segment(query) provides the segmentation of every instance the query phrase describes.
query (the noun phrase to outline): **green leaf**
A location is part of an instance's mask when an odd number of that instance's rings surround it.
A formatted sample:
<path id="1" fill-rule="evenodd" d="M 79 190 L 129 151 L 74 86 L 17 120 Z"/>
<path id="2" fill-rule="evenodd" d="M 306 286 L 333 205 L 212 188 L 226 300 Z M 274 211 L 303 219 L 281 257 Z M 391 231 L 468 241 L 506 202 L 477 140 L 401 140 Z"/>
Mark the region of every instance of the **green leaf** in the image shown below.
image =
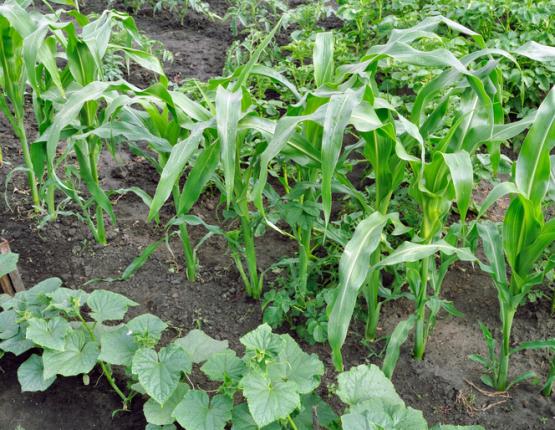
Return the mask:
<path id="1" fill-rule="evenodd" d="M 179 424 L 188 430 L 223 430 L 228 422 L 232 417 L 232 411 L 233 403 L 231 399 L 223 395 L 216 395 L 211 400 L 206 392 L 197 390 L 190 390 L 185 396 L 175 409 L 173 415 L 177 420 Z"/>
<path id="2" fill-rule="evenodd" d="M 410 332 L 413 328 L 416 322 L 416 315 L 412 314 L 409 318 L 398 323 L 391 335 L 387 344 L 384 360 L 382 366 L 382 370 L 385 376 L 391 379 L 397 363 L 400 353 L 400 348 L 406 341 Z"/>
<path id="3" fill-rule="evenodd" d="M 430 256 L 438 252 L 441 252 L 447 255 L 451 255 L 456 254 L 459 259 L 463 261 L 474 261 L 477 259 L 468 248 L 457 248 L 449 244 L 443 240 L 438 240 L 440 241 L 430 244 L 420 244 L 409 242 L 405 242 L 389 255 L 381 260 L 376 267 L 380 267 L 401 264 L 401 263 L 414 262 Z"/>
<path id="4" fill-rule="evenodd" d="M 516 53 L 527 57 L 536 61 L 543 62 L 550 62 L 555 61 L 555 47 L 545 45 L 538 43 L 534 41 L 530 41 L 525 44 L 514 51 Z"/>
<path id="5" fill-rule="evenodd" d="M 19 255 L 14 253 L 8 253 L 6 254 L 0 254 L 0 277 L 1 277 L 15 270 L 16 270 L 19 257 Z"/>
<path id="6" fill-rule="evenodd" d="M 246 65 L 243 67 L 239 76 L 233 87 L 233 91 L 239 91 L 244 84 L 246 83 L 248 78 L 251 73 L 253 68 L 258 61 L 260 56 L 269 44 L 274 37 L 276 33 L 281 27 L 282 21 L 281 17 L 274 27 L 268 34 L 260 43 L 250 57 Z"/>
<path id="7" fill-rule="evenodd" d="M 127 367 L 131 365 L 132 359 L 139 346 L 131 332 L 126 326 L 121 326 L 110 331 L 104 332 L 100 338 L 100 352 L 99 359 L 108 363 L 115 365 L 119 365 Z"/>
<path id="8" fill-rule="evenodd" d="M 350 322 L 353 314 L 359 290 L 368 274 L 370 255 L 378 248 L 381 238 L 382 231 L 388 219 L 379 212 L 375 212 L 366 219 L 359 223 L 351 239 L 346 245 L 339 264 L 339 281 L 338 292 L 329 317 L 328 330 L 328 339 L 332 348 L 334 364 L 338 370 L 343 366 L 341 354 L 341 348 L 345 340 Z"/>
<path id="9" fill-rule="evenodd" d="M 328 225 L 331 211 L 332 199 L 332 180 L 336 174 L 336 168 L 343 144 L 345 130 L 350 120 L 353 109 L 359 102 L 359 96 L 351 90 L 347 90 L 344 94 L 334 95 L 330 98 L 326 108 L 323 126 L 322 145 L 321 149 L 322 171 L 322 201 L 324 213 L 325 224 Z"/>
<path id="10" fill-rule="evenodd" d="M 230 92 L 223 87 L 219 86 L 216 92 L 216 100 L 215 98 L 217 130 L 220 143 L 221 153 L 221 160 L 224 172 L 226 199 L 228 207 L 233 198 L 234 183 L 235 179 L 236 156 L 238 141 L 238 123 L 241 116 L 242 96 L 242 91 Z"/>
<path id="11" fill-rule="evenodd" d="M 315 420 L 317 420 L 318 424 L 321 428 L 332 428 L 333 423 L 338 419 L 338 417 L 331 407 L 317 395 L 313 394 L 310 394 L 301 396 L 301 408 L 299 413 L 295 416 L 294 421 L 297 426 L 298 430 L 313 430 L 315 428 Z"/>
<path id="12" fill-rule="evenodd" d="M 240 342 L 245 346 L 247 350 L 255 351 L 264 354 L 277 355 L 283 346 L 284 341 L 280 336 L 272 333 L 271 327 L 267 324 L 263 324 L 240 338 Z"/>
<path id="13" fill-rule="evenodd" d="M 44 379 L 43 373 L 44 371 L 42 358 L 36 354 L 32 354 L 18 369 L 17 374 L 18 380 L 21 386 L 21 391 L 26 392 L 31 392 L 44 391 L 52 385 L 56 378 L 56 376 Z"/>
<path id="14" fill-rule="evenodd" d="M 161 405 L 165 404 L 177 387 L 183 372 L 187 373 L 191 371 L 192 364 L 189 358 L 182 348 L 176 345 L 171 345 L 160 349 L 158 353 L 155 350 L 147 348 L 141 348 L 135 354 L 132 361 L 132 372 L 138 376 L 139 381 L 149 395 Z"/>
<path id="15" fill-rule="evenodd" d="M 342 416 L 341 419 L 343 430 L 387 429 L 388 430 L 428 430 L 428 425 L 421 412 L 401 404 L 389 403 L 380 399 L 374 399 L 364 402 L 351 409 L 350 413 Z"/>
<path id="16" fill-rule="evenodd" d="M 87 300 L 87 304 L 91 310 L 90 315 L 93 319 L 99 322 L 119 320 L 123 319 L 127 311 L 129 306 L 138 306 L 138 303 L 131 300 L 120 294 L 104 290 L 94 290 L 89 296 Z"/>
<path id="17" fill-rule="evenodd" d="M 210 358 L 213 354 L 224 351 L 228 348 L 228 340 L 219 341 L 207 335 L 202 330 L 192 329 L 185 337 L 175 340 L 175 343 L 182 347 L 189 356 L 193 363 L 201 363 Z"/>
<path id="18" fill-rule="evenodd" d="M 515 177 L 515 182 L 520 192 L 536 205 L 540 205 L 547 191 L 550 177 L 550 151 L 555 145 L 555 87 L 553 87 L 544 100 L 538 109 L 536 118 L 523 143 L 516 162 Z"/>
<path id="19" fill-rule="evenodd" d="M 316 86 L 319 87 L 328 82 L 332 81 L 334 74 L 334 38 L 332 32 L 321 32 L 316 34 L 315 43 L 313 53 L 314 75 Z"/>
<path id="20" fill-rule="evenodd" d="M 205 147 L 200 154 L 188 175 L 180 197 L 179 205 L 177 213 L 179 215 L 188 213 L 200 196 L 206 185 L 213 175 L 218 166 L 220 150 L 219 140 Z"/>
<path id="21" fill-rule="evenodd" d="M 238 357 L 234 351 L 228 349 L 211 355 L 201 368 L 202 371 L 210 380 L 224 382 L 224 380 L 228 378 L 234 381 L 238 381 L 242 376 L 245 370 L 245 363 Z"/>
<path id="22" fill-rule="evenodd" d="M 500 285 L 507 285 L 507 275 L 505 262 L 505 258 L 503 252 L 503 243 L 501 234 L 497 225 L 490 222 L 483 223 L 479 223 L 477 226 L 480 237 L 482 241 L 484 253 L 489 262 L 488 270 L 492 275 L 495 281 Z"/>
<path id="23" fill-rule="evenodd" d="M 18 318 L 17 314 L 14 310 L 10 309 L 0 313 L 0 339 L 5 340 L 17 335 L 20 329 L 19 323 L 17 322 Z"/>
<path id="24" fill-rule="evenodd" d="M 262 427 L 280 419 L 284 419 L 296 409 L 300 406 L 300 397 L 295 383 L 289 381 L 273 380 L 267 375 L 259 371 L 252 371 L 246 374 L 241 381 L 244 396 L 246 397 L 251 415 L 259 427 Z"/>
<path id="25" fill-rule="evenodd" d="M 69 323 L 64 319 L 60 317 L 55 317 L 47 321 L 43 319 L 33 318 L 28 321 L 28 325 L 25 336 L 36 344 L 45 348 L 56 350 L 63 351 L 65 346 L 65 337 L 71 330 Z"/>
<path id="26" fill-rule="evenodd" d="M 232 415 L 232 430 L 282 430 L 282 426 L 277 422 L 275 422 L 261 428 L 256 424 L 251 415 L 248 409 L 247 403 L 241 403 L 233 408 Z"/>
<path id="27" fill-rule="evenodd" d="M 297 389 L 300 394 L 306 394 L 310 393 L 320 385 L 320 379 L 324 372 L 324 366 L 316 354 L 306 354 L 293 339 L 288 334 L 282 335 L 285 342 L 278 356 L 279 363 L 285 363 L 285 379 L 293 382 L 297 384 Z"/>
<path id="28" fill-rule="evenodd" d="M 513 182 L 503 182 L 496 185 L 490 192 L 483 202 L 479 209 L 478 218 L 481 218 L 492 205 L 500 198 L 508 194 L 514 193 L 518 193 L 518 190 Z"/>
<path id="29" fill-rule="evenodd" d="M 95 367 L 99 354 L 99 347 L 97 343 L 89 339 L 87 335 L 81 330 L 74 330 L 66 336 L 66 342 L 64 351 L 57 351 L 47 350 L 43 353 L 44 377 L 46 379 L 58 374 L 64 376 L 75 376 L 81 374 L 87 374 Z"/>
<path id="30" fill-rule="evenodd" d="M 453 153 L 443 154 L 443 157 L 450 171 L 452 181 L 454 185 L 457 203 L 461 220 L 463 222 L 465 221 L 467 212 L 471 202 L 474 181 L 473 180 L 473 171 L 472 162 L 468 153 L 464 150 L 459 152 Z"/>
<path id="31" fill-rule="evenodd" d="M 175 419 L 172 415 L 175 408 L 182 400 L 185 395 L 189 390 L 189 387 L 183 383 L 179 383 L 177 387 L 169 399 L 165 402 L 163 406 L 158 403 L 152 398 L 148 399 L 143 406 L 143 412 L 148 423 L 159 425 L 168 425 L 174 423 Z"/>
<path id="32" fill-rule="evenodd" d="M 154 219 L 159 213 L 161 208 L 170 195 L 174 186 L 181 176 L 188 161 L 193 153 L 197 150 L 202 138 L 204 131 L 211 122 L 196 124 L 189 137 L 179 142 L 173 147 L 168 160 L 164 166 L 149 210 L 148 219 L 150 221 Z"/>
<path id="33" fill-rule="evenodd" d="M 145 338 L 149 338 L 155 341 L 159 341 L 161 337 L 162 332 L 167 328 L 167 324 L 162 321 L 161 319 L 154 315 L 150 314 L 143 314 L 131 320 L 126 324 L 127 326 L 134 336 L 137 336 Z"/>
<path id="34" fill-rule="evenodd" d="M 397 393 L 392 383 L 376 365 L 360 365 L 338 375 L 338 388 L 336 393 L 343 402 L 350 406 L 370 400 L 375 399 L 379 399 L 392 404 L 404 405 L 404 403 Z"/>

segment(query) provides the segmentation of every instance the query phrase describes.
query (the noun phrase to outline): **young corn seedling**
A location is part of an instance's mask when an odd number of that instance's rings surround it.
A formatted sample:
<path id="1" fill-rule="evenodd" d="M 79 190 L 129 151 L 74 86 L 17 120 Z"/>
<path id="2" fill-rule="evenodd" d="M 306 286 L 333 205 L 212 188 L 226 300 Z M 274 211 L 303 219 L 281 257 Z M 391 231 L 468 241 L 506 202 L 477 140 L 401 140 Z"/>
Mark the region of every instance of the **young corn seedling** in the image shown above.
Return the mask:
<path id="1" fill-rule="evenodd" d="M 156 107 L 147 109 L 151 131 L 166 139 L 165 130 L 172 130 L 171 139 L 167 139 L 170 149 L 169 153 L 163 149 L 153 147 L 158 153 L 158 160 L 154 161 L 162 175 L 150 207 L 149 219 L 154 219 L 169 196 L 173 196 L 177 220 L 187 214 L 197 200 L 202 190 L 211 179 L 219 187 L 228 209 L 232 209 L 240 220 L 240 231 L 226 234 L 235 261 L 249 295 L 259 299 L 262 289 L 262 280 L 259 276 L 254 238 L 257 224 L 249 209 L 249 195 L 255 151 L 249 144 L 249 130 L 258 128 L 250 126 L 251 120 L 247 114 L 250 103 L 250 97 L 245 87 L 248 76 L 252 73 L 270 73 L 263 68 L 255 68 L 255 64 L 263 49 L 271 40 L 279 27 L 279 22 L 254 52 L 249 62 L 230 77 L 213 81 L 215 93 L 213 99 L 205 93 L 206 108 L 191 100 L 182 93 L 174 92 L 169 96 L 181 113 L 168 116 L 169 111 L 159 114 Z M 195 277 L 197 262 L 191 246 L 185 222 L 178 222 L 188 269 L 187 273 L 191 280 Z M 194 162 L 184 187 L 180 190 L 179 181 L 194 153 L 204 143 L 204 148 Z M 218 180 L 215 174 L 217 167 L 223 171 L 223 181 Z M 243 270 L 242 253 L 246 261 L 247 271 Z M 262 125 L 261 133 L 267 132 Z M 173 124 L 167 128 L 168 120 Z"/>
<path id="2" fill-rule="evenodd" d="M 482 223 L 477 225 L 488 264 L 482 264 L 483 269 L 491 274 L 498 293 L 502 331 L 502 337 L 497 356 L 489 359 L 477 356 L 472 357 L 491 369 L 491 375 L 484 376 L 483 381 L 497 390 L 504 391 L 514 384 L 533 375 L 529 371 L 510 382 L 509 367 L 510 356 L 515 352 L 522 349 L 522 345 L 516 348 L 511 348 L 511 332 L 515 315 L 519 307 L 525 300 L 531 288 L 543 281 L 545 272 L 537 262 L 555 239 L 555 218 L 546 220 L 543 210 L 543 205 L 549 186 L 551 166 L 550 153 L 555 145 L 555 89 L 553 87 L 537 111 L 533 124 L 526 137 L 519 153 L 514 171 L 514 182 L 501 183 L 494 188 L 481 207 L 480 214 L 484 213 L 487 208 L 501 196 L 510 193 L 512 197 L 502 225 L 502 233 L 494 223 Z M 506 262 L 511 270 L 508 278 Z M 536 347 L 542 342 L 532 342 Z"/>
<path id="3" fill-rule="evenodd" d="M 367 335 L 375 338 L 381 304 L 379 300 L 380 279 L 379 268 L 388 265 L 418 261 L 417 254 L 423 259 L 419 283 L 413 283 L 413 291 L 417 309 L 417 346 L 414 354 L 421 359 L 427 335 L 426 321 L 427 291 L 429 274 L 430 256 L 443 249 L 450 255 L 455 254 L 464 259 L 472 259 L 471 255 L 463 251 L 454 252 L 456 248 L 444 241 L 432 245 L 434 238 L 442 232 L 443 222 L 449 212 L 452 201 L 456 198 L 463 221 L 469 205 L 472 186 L 472 167 L 469 154 L 465 151 L 446 153 L 448 138 L 444 139 L 443 145 L 429 144 L 425 141 L 433 130 L 441 125 L 441 113 L 446 107 L 449 96 L 428 116 L 429 120 L 421 124 L 420 114 L 415 115 L 416 121 L 410 122 L 385 100 L 378 98 L 375 81 L 375 76 L 380 59 L 387 58 L 408 62 L 415 61 L 420 65 L 450 67 L 452 71 L 443 72 L 452 79 L 468 76 L 474 81 L 478 80 L 447 50 L 418 51 L 407 44 L 422 38 L 422 29 L 433 30 L 440 22 L 455 28 L 454 23 L 440 17 L 428 20 L 411 29 L 395 31 L 386 45 L 373 47 L 360 63 L 341 67 L 342 79 L 363 77 L 371 96 L 368 105 L 361 110 L 366 116 L 362 135 L 365 143 L 364 154 L 373 170 L 375 182 L 375 212 L 358 227 L 342 258 L 340 265 L 340 285 L 338 295 L 330 316 L 328 330 L 336 367 L 342 368 L 341 350 L 355 305 L 357 294 L 368 274 L 367 283 L 364 291 L 368 306 Z M 423 243 L 405 244 L 383 264 L 379 246 L 381 233 L 388 219 L 387 214 L 389 203 L 396 188 L 405 180 L 405 165 L 411 165 L 413 172 L 413 196 L 422 207 L 423 225 L 417 239 Z M 425 87 L 426 94 L 421 94 L 420 105 L 415 102 L 415 109 L 420 108 L 432 91 Z M 426 152 L 430 146 L 436 153 L 430 155 L 431 162 L 426 162 Z M 408 154 L 414 147 L 419 153 L 419 157 Z M 463 28 L 463 32 L 478 38 L 475 33 Z M 454 134 L 456 127 L 447 136 Z M 437 285 L 435 296 L 440 291 Z M 368 262 L 372 269 L 368 273 Z"/>
<path id="4" fill-rule="evenodd" d="M 0 90 L 0 109 L 8 121 L 13 131 L 20 143 L 33 204 L 36 211 L 40 211 L 42 201 L 39 191 L 39 183 L 42 172 L 38 160 L 33 161 L 33 153 L 28 141 L 25 120 L 25 98 L 28 81 L 35 88 L 44 83 L 53 82 L 63 92 L 59 74 L 56 65 L 56 52 L 52 45 L 52 40 L 46 37 L 46 31 L 48 27 L 48 19 L 42 19 L 29 13 L 17 1 L 6 1 L 0 8 Z M 40 110 L 35 110 L 38 122 L 42 123 Z"/>
<path id="5" fill-rule="evenodd" d="M 360 63 L 344 66 L 339 69 L 338 79 L 352 83 L 362 79 L 367 85 L 366 93 L 370 93 L 369 104 L 362 110 L 366 116 L 361 135 L 365 141 L 364 154 L 373 170 L 375 183 L 375 209 L 383 216 L 371 215 L 373 222 L 364 222 L 346 248 L 344 265 L 340 265 L 340 285 L 337 299 L 331 313 L 328 329 L 336 366 L 342 367 L 340 349 L 345 339 L 359 289 L 364 281 L 360 272 L 367 273 L 368 257 L 371 266 L 365 291 L 368 307 L 367 335 L 375 336 L 380 307 L 379 297 L 380 283 L 379 269 L 385 265 L 412 263 L 408 280 L 416 305 L 416 318 L 413 322 L 416 327 L 414 355 L 419 359 L 423 357 L 427 339 L 440 309 L 457 314 L 449 303 L 440 299 L 441 285 L 447 269 L 456 259 L 475 260 L 469 250 L 459 249 L 458 237 L 464 245 L 468 229 L 465 220 L 470 205 L 473 182 L 472 158 L 479 147 L 486 144 L 493 160 L 499 160 L 499 142 L 512 136 L 529 123 L 529 118 L 514 124 L 503 124 L 502 84 L 494 55 L 515 62 L 511 54 L 498 50 L 485 50 L 483 38 L 470 30 L 442 17 L 433 17 L 407 30 L 395 30 L 386 44 L 373 47 Z M 375 80 L 380 61 L 386 58 L 422 66 L 443 67 L 447 69 L 420 89 L 414 102 L 410 122 L 389 103 L 378 96 Z M 419 206 L 422 220 L 412 243 L 407 243 L 381 262 L 379 240 L 371 231 L 384 229 L 389 203 L 395 190 L 408 176 L 410 180 L 410 195 Z M 452 53 L 444 49 L 421 51 L 408 45 L 425 37 L 437 37 L 432 32 L 441 23 L 472 38 L 481 49 L 458 60 Z M 460 233 L 444 235 L 445 223 L 451 211 L 453 202 L 456 202 L 460 221 Z M 453 113 L 452 122 L 445 124 L 443 120 L 450 109 Z M 439 267 L 432 256 L 438 252 L 443 254 Z M 518 54 L 532 56 L 530 52 L 521 49 Z M 369 238 L 373 238 L 371 253 L 367 255 L 369 247 Z M 403 166 L 411 166 L 411 175 L 406 173 Z M 430 286 L 434 294 L 427 294 Z"/>
<path id="6" fill-rule="evenodd" d="M 128 15 L 106 10 L 101 16 L 92 21 L 77 12 L 73 12 L 78 22 L 58 23 L 47 28 L 55 37 L 66 63 L 60 74 L 64 76 L 64 81 L 67 98 L 63 100 L 53 99 L 54 108 L 53 119 L 34 145 L 37 156 L 46 161 L 50 187 L 54 187 L 64 193 L 82 211 L 78 216 L 84 218 L 94 237 L 100 244 L 107 244 L 104 215 L 108 214 L 112 223 L 115 223 L 115 216 L 107 193 L 101 187 L 98 167 L 100 155 L 104 147 L 105 138 L 90 132 L 98 127 L 103 117 L 122 104 L 125 98 L 122 94 L 142 91 L 122 81 L 111 83 L 103 82 L 103 65 L 102 60 L 108 50 L 122 52 L 128 60 L 132 60 L 144 68 L 158 74 L 165 80 L 159 61 L 149 53 L 133 47 L 134 42 L 140 41 L 138 31 L 132 19 Z M 123 46 L 111 44 L 111 35 L 116 29 L 125 32 L 128 45 Z M 54 190 L 49 188 L 49 207 L 51 219 L 55 217 Z M 78 168 L 67 164 L 69 154 L 74 154 L 78 162 Z M 59 158 L 56 151 L 63 140 L 67 141 L 65 149 Z M 84 199 L 80 190 L 81 182 L 85 185 L 90 197 Z M 57 170 L 61 167 L 65 167 L 66 176 L 60 179 Z"/>

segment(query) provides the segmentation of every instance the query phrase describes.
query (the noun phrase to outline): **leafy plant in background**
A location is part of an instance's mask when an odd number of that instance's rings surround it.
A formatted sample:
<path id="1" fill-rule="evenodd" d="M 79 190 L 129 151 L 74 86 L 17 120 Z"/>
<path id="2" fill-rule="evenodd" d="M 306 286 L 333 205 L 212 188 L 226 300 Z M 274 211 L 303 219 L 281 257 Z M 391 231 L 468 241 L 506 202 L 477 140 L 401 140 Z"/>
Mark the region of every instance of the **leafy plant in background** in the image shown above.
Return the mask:
<path id="1" fill-rule="evenodd" d="M 211 10 L 210 5 L 206 2 L 199 0 L 157 0 L 154 4 L 154 0 L 152 0 L 153 10 L 154 13 L 164 10 L 168 10 L 169 12 L 176 13 L 179 18 L 182 26 L 185 18 L 190 11 L 193 11 L 199 15 L 207 17 L 212 20 L 216 19 L 221 20 L 221 18 Z"/>
<path id="2" fill-rule="evenodd" d="M 515 314 L 519 306 L 523 303 L 532 287 L 542 282 L 544 277 L 543 267 L 535 265 L 555 239 L 555 219 L 546 220 L 543 210 L 543 205 L 549 185 L 551 168 L 550 153 L 555 144 L 555 88 L 553 88 L 539 108 L 534 122 L 527 135 L 517 158 L 514 173 L 514 182 L 504 182 L 494 188 L 481 208 L 481 214 L 499 197 L 508 193 L 512 194 L 511 202 L 505 214 L 501 234 L 494 223 L 478 223 L 478 229 L 489 264 L 483 264 L 482 268 L 491 274 L 498 294 L 502 327 L 502 337 L 497 357 L 490 353 L 495 350 L 495 340 L 484 326 L 483 331 L 489 345 L 490 354 L 489 358 L 473 356 L 473 358 L 485 366 L 491 374 L 483 378 L 484 382 L 500 391 L 507 390 L 512 385 L 532 376 L 530 371 L 510 382 L 509 377 L 509 359 L 512 354 L 526 348 L 537 348 L 552 344 L 552 339 L 545 344 L 541 341 L 524 343 L 515 348 L 511 348 L 511 332 Z M 507 278 L 506 260 L 510 268 L 510 278 Z"/>
<path id="3" fill-rule="evenodd" d="M 315 392 L 325 368 L 317 356 L 305 353 L 289 335 L 274 335 L 268 325 L 262 325 L 240 338 L 246 353 L 239 358 L 225 340 L 215 340 L 197 328 L 161 347 L 157 345 L 168 325 L 152 314 L 142 314 L 123 323 L 127 309 L 137 304 L 119 294 L 103 290 L 91 292 L 62 288 L 60 279 L 50 278 L 13 297 L 1 296 L 1 313 L 0 350 L 18 355 L 34 350 L 17 370 L 22 391 L 45 391 L 61 376 L 82 376 L 84 383 L 89 384 L 89 373 L 98 365 L 107 381 L 122 400 L 124 410 L 128 409 L 133 398 L 140 394 L 148 397 L 143 408 L 148 428 L 176 428 L 174 422 L 187 429 L 223 430 L 230 421 L 234 428 L 289 428 L 296 430 L 317 428 L 338 429 L 338 416 Z M 339 375 L 337 394 L 349 408 L 341 418 L 342 428 L 348 430 L 370 425 L 404 430 L 429 429 L 421 412 L 405 406 L 391 383 L 375 365 L 357 367 Z M 200 371 L 219 387 L 212 395 L 190 381 L 194 366 L 200 366 Z M 124 389 L 115 379 L 115 367 L 124 368 L 129 378 Z M 241 393 L 245 402 L 234 403 L 235 393 Z M 452 428 L 447 426 L 434 426 L 434 430 Z M 480 429 L 479 425 L 459 428 Z"/>

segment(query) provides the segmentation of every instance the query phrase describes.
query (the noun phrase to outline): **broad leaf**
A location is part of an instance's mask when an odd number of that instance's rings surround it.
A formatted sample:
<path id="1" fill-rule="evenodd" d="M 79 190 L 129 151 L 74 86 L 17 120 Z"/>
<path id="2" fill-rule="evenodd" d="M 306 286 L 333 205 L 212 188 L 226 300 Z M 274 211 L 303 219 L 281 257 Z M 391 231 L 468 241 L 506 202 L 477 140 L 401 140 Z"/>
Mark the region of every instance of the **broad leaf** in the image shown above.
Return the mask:
<path id="1" fill-rule="evenodd" d="M 380 399 L 389 403 L 394 404 L 405 405 L 397 393 L 392 383 L 376 365 L 360 365 L 338 375 L 338 385 L 337 394 L 342 401 L 348 405 L 351 406 L 373 399 Z"/>
<path id="2" fill-rule="evenodd" d="M 69 376 L 75 376 L 81 374 L 87 374 L 95 367 L 99 354 L 99 346 L 96 342 L 89 339 L 87 334 L 80 330 L 75 330 L 67 335 L 64 351 L 45 350 L 43 354 L 44 378 L 47 379 L 56 375 Z"/>
<path id="3" fill-rule="evenodd" d="M 235 351 L 229 350 L 225 350 L 211 355 L 201 368 L 203 372 L 210 380 L 223 382 L 227 379 L 234 381 L 239 381 L 245 370 L 245 363 L 236 355 Z"/>
<path id="4" fill-rule="evenodd" d="M 278 335 L 272 333 L 271 327 L 267 324 L 262 324 L 252 331 L 240 338 L 240 342 L 249 350 L 265 354 L 277 355 L 283 346 L 284 340 Z"/>
<path id="5" fill-rule="evenodd" d="M 297 385 L 293 382 L 279 380 L 273 380 L 267 375 L 259 371 L 250 371 L 241 381 L 241 385 L 243 389 L 243 393 L 247 400 L 250 413 L 259 427 L 262 427 L 280 419 L 284 419 L 296 409 L 300 404 L 300 397 L 297 389 Z"/>
<path id="6" fill-rule="evenodd" d="M 169 399 L 162 406 L 155 400 L 151 398 L 146 401 L 143 407 L 143 412 L 148 423 L 159 425 L 168 425 L 174 423 L 175 419 L 172 415 L 174 410 L 178 404 L 182 401 L 185 394 L 189 391 L 189 387 L 183 383 L 179 383 L 177 387 Z"/>
<path id="7" fill-rule="evenodd" d="M 175 409 L 173 415 L 181 426 L 188 430 L 223 430 L 226 424 L 232 417 L 232 411 L 233 403 L 231 399 L 223 395 L 216 395 L 210 400 L 206 392 L 197 390 L 189 390 Z"/>
<path id="8" fill-rule="evenodd" d="M 87 303 L 91 311 L 90 316 L 98 322 L 121 320 L 125 315 L 129 306 L 138 306 L 138 304 L 122 295 L 110 291 L 102 290 L 95 290 L 88 296 Z"/>
<path id="9" fill-rule="evenodd" d="M 285 378 L 289 381 L 295 382 L 298 388 L 297 389 L 300 394 L 306 394 L 310 393 L 320 385 L 320 379 L 324 372 L 324 365 L 315 354 L 306 354 L 293 339 L 285 333 L 284 338 L 285 342 L 278 356 L 278 361 L 285 364 Z"/>
<path id="10" fill-rule="evenodd" d="M 139 349 L 135 354 L 132 361 L 132 372 L 138 376 L 139 381 L 149 395 L 160 404 L 163 405 L 171 396 L 177 387 L 183 372 L 187 373 L 191 371 L 192 364 L 186 353 L 179 347 L 175 345 L 162 348 L 158 353 L 153 349 L 145 348 Z"/>
<path id="11" fill-rule="evenodd" d="M 159 341 L 161 337 L 162 332 L 167 328 L 167 324 L 162 321 L 161 319 L 154 315 L 150 314 L 143 314 L 129 321 L 126 325 L 131 331 L 133 335 L 138 336 L 145 338 L 149 338 L 155 341 Z"/>
<path id="12" fill-rule="evenodd" d="M 132 359 L 139 346 L 131 332 L 127 327 L 122 326 L 113 330 L 103 333 L 100 339 L 100 354 L 99 359 L 106 362 L 114 365 L 129 366 L 131 365 Z"/>
<path id="13" fill-rule="evenodd" d="M 65 337 L 71 330 L 69 323 L 64 319 L 60 317 L 55 317 L 47 321 L 43 319 L 33 318 L 28 321 L 28 325 L 25 336 L 36 344 L 45 348 L 56 350 L 63 351 L 65 347 Z"/>
<path id="14" fill-rule="evenodd" d="M 210 358 L 213 354 L 224 351 L 228 348 L 228 340 L 219 341 L 207 335 L 202 330 L 194 329 L 189 332 L 185 337 L 177 339 L 175 343 L 182 347 L 187 352 L 193 363 L 201 363 Z"/>
<path id="15" fill-rule="evenodd" d="M 44 375 L 43 361 L 41 357 L 33 353 L 18 369 L 17 374 L 18 380 L 21 386 L 21 391 L 25 392 L 26 391 L 31 392 L 44 391 L 50 387 L 57 377 L 55 376 L 45 379 L 43 373 Z"/>

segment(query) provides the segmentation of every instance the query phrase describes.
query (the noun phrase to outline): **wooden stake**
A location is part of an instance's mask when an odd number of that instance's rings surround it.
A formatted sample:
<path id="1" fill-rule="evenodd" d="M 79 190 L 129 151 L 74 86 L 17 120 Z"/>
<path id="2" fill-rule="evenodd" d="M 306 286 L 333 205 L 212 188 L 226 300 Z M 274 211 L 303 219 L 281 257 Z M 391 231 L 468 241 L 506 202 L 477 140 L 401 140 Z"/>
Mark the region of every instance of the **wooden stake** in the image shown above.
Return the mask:
<path id="1" fill-rule="evenodd" d="M 3 293 L 13 295 L 17 292 L 26 290 L 25 288 L 18 270 L 16 269 L 0 278 L 0 284 Z M 2 240 L 0 243 L 0 253 L 5 254 L 10 252 L 9 242 L 6 240 Z"/>

